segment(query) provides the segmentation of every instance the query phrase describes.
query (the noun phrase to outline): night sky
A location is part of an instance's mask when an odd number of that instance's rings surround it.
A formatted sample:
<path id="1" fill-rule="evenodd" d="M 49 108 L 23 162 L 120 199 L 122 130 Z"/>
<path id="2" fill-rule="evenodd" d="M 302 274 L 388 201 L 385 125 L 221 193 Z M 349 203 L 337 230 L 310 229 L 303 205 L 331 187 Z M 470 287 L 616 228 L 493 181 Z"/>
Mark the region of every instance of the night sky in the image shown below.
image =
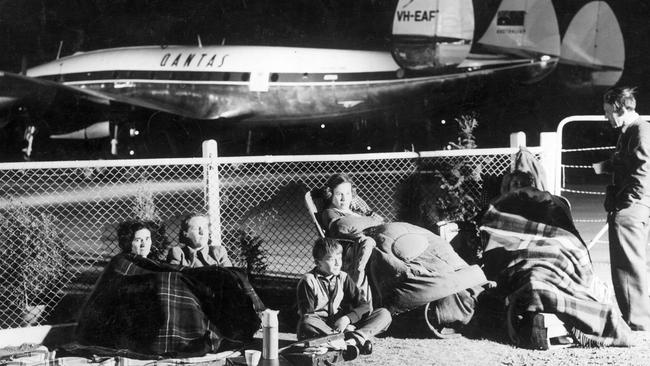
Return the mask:
<path id="1" fill-rule="evenodd" d="M 195 44 L 199 35 L 203 44 L 267 45 L 389 50 L 393 12 L 398 0 L 232 0 L 226 1 L 130 0 L 0 0 L 0 69 L 17 72 L 24 66 L 32 66 L 55 58 L 60 47 L 62 57 L 80 51 L 114 47 L 146 45 Z M 491 90 L 477 96 L 468 104 L 447 107 L 444 112 L 434 111 L 420 118 L 436 122 L 469 112 L 478 112 L 477 141 L 480 147 L 506 146 L 508 132 L 521 130 L 529 134 L 529 144 L 535 144 L 539 132 L 554 130 L 561 117 L 574 114 L 601 114 L 601 89 L 582 90 L 567 88 L 562 81 L 573 71 L 559 68 L 552 75 L 541 82 L 511 90 Z M 650 58 L 647 38 L 650 33 L 650 4 L 644 0 L 610 0 L 609 4 L 617 15 L 625 38 L 626 64 L 620 84 L 639 86 L 639 112 L 650 115 Z M 563 10 L 557 15 L 561 34 L 565 31 L 574 14 L 587 0 L 555 0 L 554 6 Z M 440 139 L 433 148 L 442 147 L 454 133 L 448 125 L 439 131 Z M 493 6 L 498 0 L 476 0 L 480 6 Z M 292 138 L 291 132 L 283 131 L 283 139 Z M 290 153 L 300 153 L 303 146 L 296 146 Z M 411 125 L 414 130 L 422 129 L 422 125 Z M 385 149 L 395 149 L 389 143 Z"/>
<path id="2" fill-rule="evenodd" d="M 0 68 L 12 71 L 20 70 L 22 56 L 26 57 L 30 66 L 55 58 L 61 41 L 63 43 L 61 55 L 66 56 L 75 52 L 114 47 L 146 45 L 195 44 L 199 34 L 204 45 L 217 44 L 266 45 L 348 48 L 387 49 L 395 1 L 367 0 L 352 1 L 336 0 L 231 0 L 225 1 L 121 0 L 0 0 L 0 23 L 1 41 Z"/>

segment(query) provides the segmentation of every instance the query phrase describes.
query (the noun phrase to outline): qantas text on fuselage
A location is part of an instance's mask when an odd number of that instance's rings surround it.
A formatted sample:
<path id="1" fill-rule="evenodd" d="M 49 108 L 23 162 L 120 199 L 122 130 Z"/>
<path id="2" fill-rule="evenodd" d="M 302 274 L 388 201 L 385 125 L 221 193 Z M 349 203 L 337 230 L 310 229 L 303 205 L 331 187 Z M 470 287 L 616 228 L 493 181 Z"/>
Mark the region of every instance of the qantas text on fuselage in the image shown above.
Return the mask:
<path id="1" fill-rule="evenodd" d="M 170 53 L 165 53 L 160 62 L 161 67 L 169 66 L 174 67 L 203 67 L 207 68 L 214 67 L 220 67 L 224 65 L 225 59 L 230 55 L 226 54 L 222 55 L 202 53 L 201 54 L 191 53 L 185 55 L 181 53 L 174 55 Z"/>

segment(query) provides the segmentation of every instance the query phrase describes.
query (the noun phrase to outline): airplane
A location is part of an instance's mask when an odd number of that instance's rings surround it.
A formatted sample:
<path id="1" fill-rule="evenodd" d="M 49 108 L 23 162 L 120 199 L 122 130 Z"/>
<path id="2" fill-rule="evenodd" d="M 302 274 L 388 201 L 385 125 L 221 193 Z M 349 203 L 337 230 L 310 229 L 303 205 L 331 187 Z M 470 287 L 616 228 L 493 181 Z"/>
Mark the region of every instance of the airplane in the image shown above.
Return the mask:
<path id="1" fill-rule="evenodd" d="M 578 10 L 561 38 L 556 9 L 551 0 L 436 0 L 398 0 L 394 14 L 391 51 L 381 51 L 234 45 L 203 46 L 199 38 L 196 46 L 147 46 L 115 48 L 76 53 L 17 73 L 0 72 L 0 109 L 4 114 L 0 128 L 19 121 L 24 127 L 24 156 L 31 157 L 36 134 L 46 134 L 53 140 L 110 139 L 111 154 L 118 155 L 119 140 L 157 131 L 154 116 L 161 114 L 175 116 L 183 121 L 204 120 L 217 124 L 227 122 L 267 125 L 313 123 L 361 117 L 392 110 L 447 105 L 475 96 L 478 91 L 518 83 L 536 83 L 551 74 L 560 63 L 589 70 L 583 83 L 613 85 L 620 77 L 625 59 L 624 42 L 617 18 L 606 1 L 590 1 Z"/>

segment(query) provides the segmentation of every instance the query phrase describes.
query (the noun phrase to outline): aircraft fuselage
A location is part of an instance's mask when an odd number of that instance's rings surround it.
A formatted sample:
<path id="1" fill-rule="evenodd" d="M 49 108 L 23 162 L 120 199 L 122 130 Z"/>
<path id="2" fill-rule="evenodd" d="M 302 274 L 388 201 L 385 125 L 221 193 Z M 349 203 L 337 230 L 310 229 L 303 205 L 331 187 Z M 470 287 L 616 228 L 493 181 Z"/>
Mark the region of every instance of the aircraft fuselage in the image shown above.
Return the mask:
<path id="1" fill-rule="evenodd" d="M 175 46 L 161 47 L 151 46 L 102 50 L 72 55 L 28 70 L 27 76 L 55 81 L 72 87 L 94 91 L 114 101 L 160 110 L 194 119 L 211 119 L 244 117 L 248 120 L 291 121 L 367 113 L 396 107 L 420 97 L 437 97 L 443 84 L 462 83 L 471 78 L 508 70 L 510 77 L 520 72 L 523 76 L 532 68 L 545 67 L 540 63 L 518 62 L 481 67 L 448 68 L 437 74 L 424 76 L 406 74 L 395 62 L 389 52 L 254 46 L 222 46 L 200 47 Z M 444 95 L 440 102 L 445 103 Z"/>

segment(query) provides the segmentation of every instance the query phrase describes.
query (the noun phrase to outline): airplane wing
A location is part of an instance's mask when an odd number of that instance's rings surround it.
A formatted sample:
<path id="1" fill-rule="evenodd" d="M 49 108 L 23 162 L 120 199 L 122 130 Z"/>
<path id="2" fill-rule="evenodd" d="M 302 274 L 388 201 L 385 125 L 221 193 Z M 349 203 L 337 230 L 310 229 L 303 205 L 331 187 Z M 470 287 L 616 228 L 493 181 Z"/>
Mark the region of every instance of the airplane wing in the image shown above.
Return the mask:
<path id="1" fill-rule="evenodd" d="M 99 105 L 109 105 L 113 103 L 117 103 L 169 113 L 189 118 L 205 119 L 205 115 L 198 115 L 194 111 L 167 104 L 159 103 L 125 95 L 110 94 L 88 88 L 72 86 L 45 79 L 31 77 L 13 73 L 0 71 L 0 109 L 6 109 L 18 104 L 37 110 L 47 110 L 55 107 L 56 103 L 63 101 L 85 101 Z M 236 117 L 231 114 L 227 117 Z"/>
<path id="2" fill-rule="evenodd" d="M 50 108 L 53 101 L 59 96 L 64 95 L 70 98 L 83 99 L 88 100 L 94 103 L 108 105 L 112 99 L 93 91 L 77 88 L 70 87 L 66 85 L 43 79 L 34 78 L 7 72 L 0 72 L 0 108 L 8 108 L 18 103 L 31 107 L 42 109 L 46 109 Z"/>

